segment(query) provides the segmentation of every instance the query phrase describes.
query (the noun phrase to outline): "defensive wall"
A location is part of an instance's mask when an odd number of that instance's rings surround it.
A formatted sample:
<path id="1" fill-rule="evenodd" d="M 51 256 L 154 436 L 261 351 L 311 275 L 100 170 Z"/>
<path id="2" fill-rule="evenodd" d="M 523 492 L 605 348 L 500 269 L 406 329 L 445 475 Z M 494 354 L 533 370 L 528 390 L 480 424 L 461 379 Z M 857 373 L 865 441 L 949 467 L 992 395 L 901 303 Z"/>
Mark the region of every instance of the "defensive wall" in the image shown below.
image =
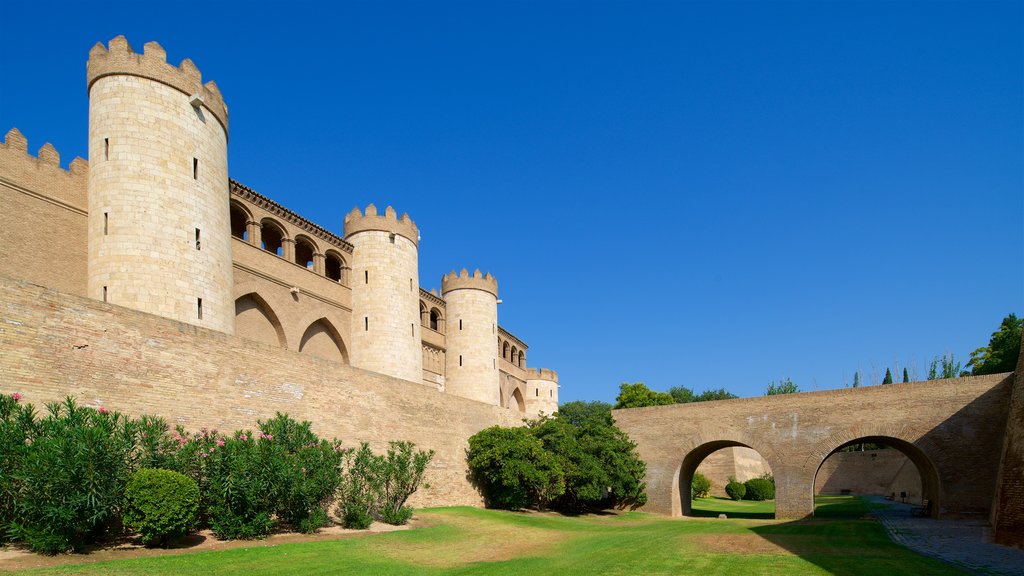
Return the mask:
<path id="1" fill-rule="evenodd" d="M 648 511 L 676 516 L 690 513 L 689 487 L 694 471 L 707 456 L 722 448 L 741 446 L 756 450 L 770 466 L 776 480 L 776 517 L 799 518 L 813 515 L 815 478 L 824 461 L 838 449 L 859 441 L 885 443 L 903 452 L 919 470 L 924 498 L 930 501 L 933 516 L 987 515 L 992 512 L 997 479 L 1001 477 L 1004 494 L 1019 488 L 1018 478 L 1007 473 L 1007 462 L 1017 462 L 1011 454 L 1004 458 L 1002 474 L 998 466 L 1007 429 L 1007 410 L 1014 387 L 1014 374 L 993 375 L 850 389 L 621 410 L 612 412 L 617 424 L 637 443 L 639 455 L 647 463 Z"/>
<path id="2" fill-rule="evenodd" d="M 1000 461 L 1000 470 L 995 501 L 992 512 L 992 524 L 995 530 L 995 540 L 1002 544 L 1024 548 L 1024 348 L 1016 366 L 1016 383 L 1009 403 L 1006 431 Z"/>
<path id="3" fill-rule="evenodd" d="M 43 404 L 72 395 L 85 405 L 122 411 L 132 415 L 152 414 L 164 417 L 172 427 L 179 424 L 192 431 L 205 427 L 225 431 L 254 426 L 257 419 L 269 418 L 279 411 L 312 423 L 318 435 L 339 438 L 349 447 L 365 441 L 380 451 L 392 440 L 410 440 L 420 448 L 437 451 L 424 480 L 431 486 L 416 493 L 412 505 L 482 505 L 481 496 L 467 479 L 466 449 L 469 436 L 491 425 L 519 426 L 522 415 L 503 408 L 449 395 L 425 386 L 273 346 L 0 276 L 0 393 L 18 392 L 40 409 Z"/>

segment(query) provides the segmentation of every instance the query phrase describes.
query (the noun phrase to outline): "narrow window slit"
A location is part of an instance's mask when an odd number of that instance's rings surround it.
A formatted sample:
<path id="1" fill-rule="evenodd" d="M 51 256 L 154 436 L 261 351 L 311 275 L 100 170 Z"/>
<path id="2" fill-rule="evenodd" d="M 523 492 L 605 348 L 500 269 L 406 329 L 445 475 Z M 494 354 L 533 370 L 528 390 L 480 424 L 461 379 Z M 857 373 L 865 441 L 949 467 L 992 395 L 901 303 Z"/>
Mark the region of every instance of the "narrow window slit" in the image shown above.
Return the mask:
<path id="1" fill-rule="evenodd" d="M 364 330 L 367 331 L 368 331 L 368 317 L 364 317 Z"/>
<path id="2" fill-rule="evenodd" d="M 105 160 L 109 160 L 109 138 L 104 138 L 104 158 Z"/>
<path id="3" fill-rule="evenodd" d="M 197 180 L 198 178 L 198 170 L 199 162 L 198 158 L 193 157 L 193 178 Z"/>
<path id="4" fill-rule="evenodd" d="M 203 313 L 202 298 L 197 298 L 197 305 L 198 319 L 203 319 Z"/>
<path id="5" fill-rule="evenodd" d="M 102 289 L 102 300 L 104 303 L 108 302 L 108 290 L 107 286 L 103 286 Z"/>
<path id="6" fill-rule="evenodd" d="M 196 251 L 201 250 L 201 238 L 200 240 L 201 231 L 199 228 L 195 228 L 195 241 Z"/>
<path id="7" fill-rule="evenodd" d="M 104 212 L 103 217 L 103 235 L 107 235 L 108 233 L 108 226 L 109 214 L 108 212 Z"/>

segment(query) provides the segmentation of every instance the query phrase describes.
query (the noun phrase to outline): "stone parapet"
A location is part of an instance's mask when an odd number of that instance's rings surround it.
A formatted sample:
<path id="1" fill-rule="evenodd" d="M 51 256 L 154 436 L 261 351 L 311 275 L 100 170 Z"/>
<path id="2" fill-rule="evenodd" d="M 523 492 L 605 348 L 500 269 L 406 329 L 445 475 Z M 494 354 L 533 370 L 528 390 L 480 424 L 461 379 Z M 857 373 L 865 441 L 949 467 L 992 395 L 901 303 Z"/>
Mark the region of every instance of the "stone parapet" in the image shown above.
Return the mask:
<path id="1" fill-rule="evenodd" d="M 100 41 L 90 51 L 87 66 L 87 85 L 90 90 L 97 79 L 112 75 L 129 75 L 151 79 L 176 89 L 189 96 L 198 96 L 201 100 L 201 105 L 207 109 L 222 126 L 226 135 L 228 131 L 228 111 L 222 95 L 214 81 L 203 83 L 201 73 L 192 61 L 186 58 L 176 67 L 166 62 L 166 51 L 156 42 L 145 43 L 143 55 L 134 52 L 125 37 L 121 35 L 111 40 L 107 48 Z"/>
<path id="2" fill-rule="evenodd" d="M 478 268 L 471 276 L 464 267 L 459 275 L 453 270 L 442 277 L 442 296 L 446 296 L 450 292 L 461 289 L 472 289 L 485 291 L 498 298 L 498 284 L 496 278 L 489 273 L 482 275 Z"/>
<path id="3" fill-rule="evenodd" d="M 389 206 L 385 209 L 384 215 L 379 215 L 375 206 L 371 204 L 366 207 L 365 213 L 356 207 L 344 217 L 344 229 L 346 240 L 350 240 L 352 235 L 366 231 L 381 231 L 402 236 L 418 246 L 419 236 L 419 230 L 406 212 L 399 219 L 393 207 Z"/>

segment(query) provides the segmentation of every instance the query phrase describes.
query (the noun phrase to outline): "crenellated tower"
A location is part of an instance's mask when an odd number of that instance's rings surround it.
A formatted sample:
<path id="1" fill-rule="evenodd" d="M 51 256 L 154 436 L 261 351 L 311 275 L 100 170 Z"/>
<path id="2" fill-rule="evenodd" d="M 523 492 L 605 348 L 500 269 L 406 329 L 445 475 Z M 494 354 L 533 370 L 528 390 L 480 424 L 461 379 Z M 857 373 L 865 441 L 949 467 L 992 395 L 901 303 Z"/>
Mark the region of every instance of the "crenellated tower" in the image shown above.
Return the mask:
<path id="1" fill-rule="evenodd" d="M 527 388 L 525 401 L 527 413 L 534 417 L 538 416 L 542 413 L 550 416 L 558 410 L 558 376 L 556 372 L 550 369 L 539 368 L 531 369 L 527 378 Z"/>
<path id="2" fill-rule="evenodd" d="M 100 42 L 90 51 L 87 70 L 89 100 L 88 257 L 88 295 L 96 299 L 223 332 L 234 333 L 234 309 L 227 164 L 228 117 L 225 102 L 213 81 L 203 84 L 200 70 L 187 58 L 176 67 L 167 63 L 165 50 L 155 42 L 146 43 L 143 54 L 134 53 L 124 36 L 117 36 L 105 47 Z"/>
<path id="3" fill-rule="evenodd" d="M 371 203 L 363 213 L 356 207 L 344 218 L 345 239 L 354 246 L 351 266 L 352 316 L 350 361 L 353 366 L 418 383 L 423 381 L 421 332 L 419 308 L 418 253 L 419 231 L 406 213 L 397 219 L 395 209 L 388 206 L 382 216 Z"/>
<path id="4" fill-rule="evenodd" d="M 482 275 L 478 269 L 471 276 L 464 268 L 459 275 L 453 271 L 442 277 L 442 296 L 446 302 L 447 317 L 446 326 L 446 342 L 447 346 L 445 386 L 446 392 L 493 405 L 500 405 L 499 369 L 497 363 L 498 356 L 495 344 L 498 330 L 497 319 L 498 283 L 491 274 Z"/>

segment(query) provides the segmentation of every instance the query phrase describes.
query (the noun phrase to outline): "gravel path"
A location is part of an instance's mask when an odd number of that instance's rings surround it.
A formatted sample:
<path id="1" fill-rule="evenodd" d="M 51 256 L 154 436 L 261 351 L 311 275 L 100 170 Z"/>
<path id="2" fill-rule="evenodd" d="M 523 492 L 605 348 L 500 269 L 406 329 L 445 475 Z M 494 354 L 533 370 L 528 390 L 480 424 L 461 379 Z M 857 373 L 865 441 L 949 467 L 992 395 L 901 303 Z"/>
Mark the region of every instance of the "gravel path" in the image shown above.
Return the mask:
<path id="1" fill-rule="evenodd" d="M 1024 551 L 991 543 L 988 523 L 982 520 L 931 519 L 912 515 L 912 506 L 895 502 L 887 501 L 880 497 L 868 497 L 873 503 L 886 505 L 872 511 L 885 527 L 893 541 L 924 555 L 936 558 L 976 574 L 1006 576 L 1024 576 Z"/>

